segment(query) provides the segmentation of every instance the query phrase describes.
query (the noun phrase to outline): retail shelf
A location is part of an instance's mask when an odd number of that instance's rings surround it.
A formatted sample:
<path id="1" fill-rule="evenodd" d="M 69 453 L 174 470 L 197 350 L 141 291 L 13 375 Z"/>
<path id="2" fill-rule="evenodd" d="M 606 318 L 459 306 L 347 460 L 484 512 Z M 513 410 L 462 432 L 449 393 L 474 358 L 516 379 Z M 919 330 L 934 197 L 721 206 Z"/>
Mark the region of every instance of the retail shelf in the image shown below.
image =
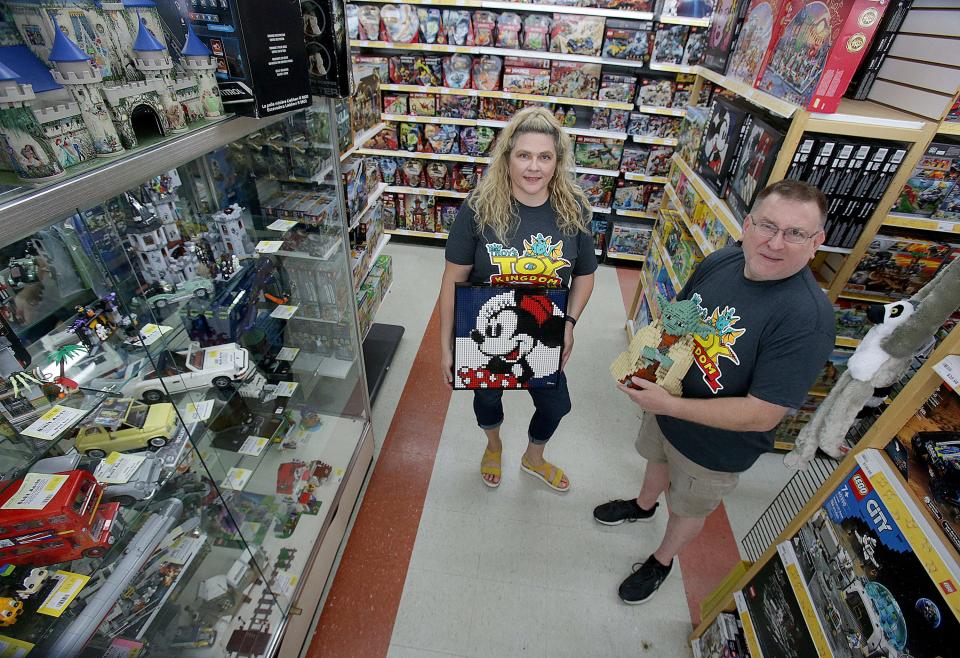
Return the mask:
<path id="1" fill-rule="evenodd" d="M 352 147 L 342 154 L 340 156 L 340 161 L 343 162 L 352 155 L 368 141 L 386 127 L 386 123 L 381 121 L 381 122 L 356 136 Z"/>
<path id="2" fill-rule="evenodd" d="M 710 18 L 698 18 L 678 16 L 667 16 L 657 15 L 656 20 L 661 23 L 692 26 L 701 27 L 706 27 L 710 25 Z"/>
<path id="3" fill-rule="evenodd" d="M 657 106 L 639 105 L 636 110 L 642 113 L 662 115 L 678 117 L 682 117 L 686 116 L 686 110 L 677 108 Z"/>
<path id="4" fill-rule="evenodd" d="M 657 220 L 657 213 L 650 213 L 652 212 L 615 208 L 612 210 L 618 215 L 628 217 L 648 219 Z"/>
<path id="5" fill-rule="evenodd" d="M 673 161 L 691 182 L 700 197 L 719 218 L 729 233 L 736 240 L 740 240 L 742 233 L 742 229 L 739 222 L 725 202 L 721 200 L 711 188 L 691 169 L 689 165 L 674 153 Z"/>
<path id="6" fill-rule="evenodd" d="M 603 207 L 593 206 L 591 210 L 595 213 L 605 214 L 609 214 L 612 212 L 610 207 Z"/>
<path id="7" fill-rule="evenodd" d="M 370 195 L 368 198 L 367 203 L 363 210 L 359 212 L 351 223 L 348 230 L 353 230 L 359 225 L 360 221 L 378 201 L 388 186 L 383 183 L 379 183 L 374 191 Z"/>
<path id="8" fill-rule="evenodd" d="M 28 192 L 0 205 L 0 244 L 10 244 L 76 212 L 78 208 L 89 208 L 136 187 L 143 182 L 208 152 L 222 147 L 283 119 L 285 114 L 261 119 L 236 117 L 218 121 L 183 134 L 114 158 L 97 159 L 90 162 L 91 167 L 72 175 L 49 183 L 39 185 Z"/>
<path id="9" fill-rule="evenodd" d="M 415 5 L 463 7 L 467 7 L 478 8 L 482 7 L 484 3 L 479 0 L 363 0 L 366 2 L 385 4 L 406 4 Z"/>
<path id="10" fill-rule="evenodd" d="M 676 194 L 672 186 L 668 183 L 665 187 L 667 197 L 676 210 L 687 229 L 691 234 L 701 253 L 705 256 L 715 251 L 714 247 L 707 239 L 702 232 L 699 226 L 695 225 L 690 219 Z"/>
<path id="11" fill-rule="evenodd" d="M 590 174 L 602 176 L 618 177 L 621 173 L 619 169 L 613 170 L 601 169 L 585 167 L 575 167 L 575 172 L 579 174 Z"/>
<path id="12" fill-rule="evenodd" d="M 960 136 L 960 123 L 956 122 L 942 122 L 938 128 L 937 132 L 938 134 Z"/>
<path id="13" fill-rule="evenodd" d="M 678 139 L 672 138 L 666 138 L 654 136 L 638 135 L 632 135 L 633 142 L 660 145 L 673 146 L 677 146 L 678 142 Z"/>
<path id="14" fill-rule="evenodd" d="M 353 47 L 376 48 L 398 50 L 411 50 L 422 52 L 461 53 L 468 54 L 478 54 L 478 48 L 474 46 L 459 46 L 447 44 L 412 43 L 392 42 L 376 40 L 369 40 L 351 39 L 349 44 Z"/>
<path id="15" fill-rule="evenodd" d="M 839 347 L 845 347 L 854 348 L 858 347 L 860 343 L 860 339 L 853 338 L 841 336 L 837 336 L 835 344 Z"/>
<path id="16" fill-rule="evenodd" d="M 660 257 L 666 268 L 667 273 L 676 291 L 680 291 L 683 286 L 676 274 L 673 265 L 671 257 L 659 240 L 655 232 L 651 236 L 651 242 L 660 255 Z"/>
<path id="17" fill-rule="evenodd" d="M 399 150 L 387 150 L 381 149 L 359 148 L 356 152 L 361 155 L 370 155 L 388 157 L 399 157 L 423 159 L 477 163 L 489 163 L 491 158 L 479 156 L 471 156 L 455 154 L 426 153 L 422 152 L 414 152 Z"/>
<path id="18" fill-rule="evenodd" d="M 416 123 L 448 124 L 466 126 L 474 126 L 478 125 L 478 120 L 474 119 L 467 119 L 456 117 L 426 116 L 417 115 L 389 114 L 383 113 L 380 118 L 385 121 Z"/>
<path id="19" fill-rule="evenodd" d="M 624 172 L 624 178 L 627 180 L 642 182 L 661 184 L 666 184 L 669 179 L 663 176 L 650 176 L 648 175 L 630 172 Z"/>
<path id="20" fill-rule="evenodd" d="M 356 39 L 349 42 L 352 47 L 397 50 L 412 50 L 422 52 L 456 53 L 478 55 L 493 55 L 501 57 L 509 57 L 568 61 L 634 68 L 645 68 L 644 62 L 640 61 L 596 56 L 533 50 L 503 48 L 484 46 L 461 46 L 445 44 L 412 43 L 392 42 L 376 40 L 362 40 Z"/>
<path id="21" fill-rule="evenodd" d="M 426 238 L 445 240 L 448 238 L 448 234 L 439 232 L 424 232 L 405 229 L 388 229 L 384 232 L 390 235 Z"/>
<path id="22" fill-rule="evenodd" d="M 821 245 L 818 249 L 818 251 L 826 252 L 830 253 L 847 254 L 852 253 L 852 249 L 825 245 Z"/>
<path id="23" fill-rule="evenodd" d="M 651 61 L 649 65 L 650 70 L 659 71 L 664 71 L 676 73 L 695 74 L 697 67 L 695 66 L 685 65 L 668 63 L 654 62 Z"/>
<path id="24" fill-rule="evenodd" d="M 756 89 L 741 81 L 713 71 L 701 65 L 695 68 L 698 75 L 733 92 L 743 98 L 779 116 L 786 118 L 792 117 L 798 106 Z"/>
<path id="25" fill-rule="evenodd" d="M 429 93 L 451 95 L 462 95 L 486 98 L 500 98 L 545 103 L 554 103 L 566 105 L 629 110 L 634 108 L 632 103 L 550 96 L 470 89 L 460 89 L 444 87 L 398 84 L 380 84 L 381 91 L 395 91 L 419 93 Z"/>
<path id="26" fill-rule="evenodd" d="M 380 238 L 380 239 L 369 259 L 367 267 L 361 277 L 359 277 L 355 286 L 357 292 L 372 270 L 377 258 L 381 255 L 382 251 L 389 242 L 392 237 L 388 234 L 384 233 Z"/>
<path id="27" fill-rule="evenodd" d="M 873 303 L 880 303 L 884 304 L 896 301 L 894 299 L 880 295 L 874 295 L 867 293 L 858 293 L 844 290 L 839 293 L 838 297 L 840 298 Z"/>
<path id="28" fill-rule="evenodd" d="M 384 191 L 405 194 L 413 194 L 451 198 L 464 198 L 469 194 L 465 192 L 459 192 L 447 190 L 441 190 L 426 188 L 422 188 L 403 186 L 387 186 Z"/>
<path id="29" fill-rule="evenodd" d="M 640 262 L 642 263 L 645 259 L 645 255 L 636 254 L 628 253 L 620 253 L 607 251 L 607 258 L 611 259 L 631 261 L 636 262 Z"/>
<path id="30" fill-rule="evenodd" d="M 948 221 L 916 216 L 897 214 L 891 214 L 886 217 L 883 223 L 886 226 L 924 230 L 960 234 L 960 221 Z"/>
<path id="31" fill-rule="evenodd" d="M 564 127 L 563 130 L 569 134 L 577 136 L 586 136 L 597 137 L 609 139 L 627 140 L 627 134 L 623 132 L 607 131 L 591 129 L 570 127 Z M 479 119 L 476 125 L 500 128 L 507 126 L 507 121 Z"/>
<path id="32" fill-rule="evenodd" d="M 502 2 L 489 0 L 363 0 L 369 2 L 384 4 L 405 4 L 450 7 L 461 7 L 533 12 L 544 13 L 562 13 L 610 17 L 615 18 L 638 20 L 653 20 L 655 16 L 652 12 L 629 11 L 625 10 L 548 4 Z"/>

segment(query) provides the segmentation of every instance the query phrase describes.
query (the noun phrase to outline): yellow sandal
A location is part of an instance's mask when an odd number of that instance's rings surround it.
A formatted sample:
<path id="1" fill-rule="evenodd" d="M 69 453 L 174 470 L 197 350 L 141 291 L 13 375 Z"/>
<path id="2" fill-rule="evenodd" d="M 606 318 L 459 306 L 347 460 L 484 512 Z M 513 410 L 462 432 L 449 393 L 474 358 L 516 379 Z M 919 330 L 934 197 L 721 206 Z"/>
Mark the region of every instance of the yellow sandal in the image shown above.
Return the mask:
<path id="1" fill-rule="evenodd" d="M 487 486 L 491 488 L 497 488 L 502 480 L 502 470 L 501 466 L 502 456 L 502 451 L 496 452 L 485 449 L 481 464 L 480 472 L 482 482 Z M 496 476 L 498 479 L 495 484 L 482 477 L 488 475 Z"/>
<path id="2" fill-rule="evenodd" d="M 569 491 L 570 487 L 570 482 L 568 478 L 567 487 L 561 487 L 560 485 L 565 474 L 562 469 L 546 461 L 540 466 L 534 466 L 528 462 L 525 456 L 521 459 L 521 470 L 539 479 L 552 489 L 561 493 Z M 548 476 L 551 468 L 553 471 L 553 477 Z"/>

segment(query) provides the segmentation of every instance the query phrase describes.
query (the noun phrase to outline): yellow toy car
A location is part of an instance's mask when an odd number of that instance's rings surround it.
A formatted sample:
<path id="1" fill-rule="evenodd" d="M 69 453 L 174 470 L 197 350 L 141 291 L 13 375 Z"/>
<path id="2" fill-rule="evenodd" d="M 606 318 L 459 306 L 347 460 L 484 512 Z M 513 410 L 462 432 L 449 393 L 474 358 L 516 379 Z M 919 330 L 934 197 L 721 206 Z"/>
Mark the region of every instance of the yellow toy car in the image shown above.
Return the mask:
<path id="1" fill-rule="evenodd" d="M 123 452 L 147 448 L 154 450 L 160 449 L 175 437 L 178 430 L 178 422 L 174 405 L 167 403 L 148 405 L 130 399 L 106 400 L 99 411 L 93 413 L 90 422 L 78 432 L 75 442 L 77 451 L 96 458 L 101 458 L 113 451 Z"/>

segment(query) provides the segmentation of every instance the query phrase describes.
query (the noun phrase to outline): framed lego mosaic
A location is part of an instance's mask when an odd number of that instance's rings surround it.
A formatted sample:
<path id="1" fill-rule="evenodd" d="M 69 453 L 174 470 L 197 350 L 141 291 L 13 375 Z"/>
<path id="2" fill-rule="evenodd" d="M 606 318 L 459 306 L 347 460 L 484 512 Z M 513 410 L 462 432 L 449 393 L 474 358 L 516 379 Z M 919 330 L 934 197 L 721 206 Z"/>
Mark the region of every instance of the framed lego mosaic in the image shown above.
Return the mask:
<path id="1" fill-rule="evenodd" d="M 455 296 L 454 388 L 462 390 L 479 388 L 502 389 L 552 388 L 558 385 L 564 335 L 568 292 L 566 288 L 517 287 L 464 284 L 457 284 Z"/>

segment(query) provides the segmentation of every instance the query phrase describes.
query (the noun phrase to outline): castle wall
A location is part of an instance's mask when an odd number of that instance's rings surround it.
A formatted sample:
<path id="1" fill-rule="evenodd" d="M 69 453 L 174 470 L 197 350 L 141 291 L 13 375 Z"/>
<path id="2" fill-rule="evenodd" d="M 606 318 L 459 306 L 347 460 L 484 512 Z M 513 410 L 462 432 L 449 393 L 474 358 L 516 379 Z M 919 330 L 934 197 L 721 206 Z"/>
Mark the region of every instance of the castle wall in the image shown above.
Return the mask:
<path id="1" fill-rule="evenodd" d="M 63 172 L 63 168 L 44 136 L 42 130 L 30 108 L 22 107 L 5 110 L 0 114 L 0 132 L 10 160 L 19 176 L 26 179 L 44 178 L 58 175 Z"/>

